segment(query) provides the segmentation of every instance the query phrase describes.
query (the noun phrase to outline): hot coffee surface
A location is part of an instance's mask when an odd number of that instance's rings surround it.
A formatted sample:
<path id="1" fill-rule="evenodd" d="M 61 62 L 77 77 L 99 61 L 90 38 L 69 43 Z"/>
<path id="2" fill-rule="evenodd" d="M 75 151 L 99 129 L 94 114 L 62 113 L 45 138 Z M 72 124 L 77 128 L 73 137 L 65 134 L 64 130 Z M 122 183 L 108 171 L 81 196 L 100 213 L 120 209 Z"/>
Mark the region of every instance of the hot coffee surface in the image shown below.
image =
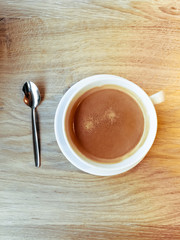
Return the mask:
<path id="1" fill-rule="evenodd" d="M 87 157 L 91 157 L 106 159 L 111 159 L 119 157 L 129 152 L 137 145 L 141 138 L 144 130 L 144 119 L 143 114 L 137 102 L 130 96 L 122 91 L 114 89 L 101 89 L 103 90 L 96 91 L 90 94 L 81 101 L 77 107 L 74 116 L 73 126 L 74 130 L 76 144 Z"/>

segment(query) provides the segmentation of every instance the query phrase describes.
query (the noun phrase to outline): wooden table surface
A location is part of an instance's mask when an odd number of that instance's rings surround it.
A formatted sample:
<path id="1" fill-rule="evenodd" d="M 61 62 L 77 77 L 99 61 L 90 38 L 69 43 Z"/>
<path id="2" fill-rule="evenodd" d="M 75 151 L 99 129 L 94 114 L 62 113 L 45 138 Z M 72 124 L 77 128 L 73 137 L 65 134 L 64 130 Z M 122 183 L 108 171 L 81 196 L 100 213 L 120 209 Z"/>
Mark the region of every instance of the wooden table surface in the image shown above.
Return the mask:
<path id="1" fill-rule="evenodd" d="M 151 0 L 103 1 L 98 0 L 64 1 L 9 1 L 0 1 L 0 150 L 0 239 L 5 240 L 85 239 L 146 239 L 180 239 L 180 1 Z M 133 169 L 123 174 L 111 177 L 99 177 L 84 173 L 72 166 L 59 149 L 55 139 L 54 128 L 54 117 L 57 106 L 65 91 L 73 84 L 85 77 L 103 73 L 121 76 L 130 80 L 139 85 L 150 95 L 160 90 L 164 90 L 166 97 L 166 102 L 156 106 L 158 118 L 158 130 L 156 139 L 150 151 L 141 163 Z M 34 168 L 31 128 L 31 110 L 23 103 L 21 89 L 24 82 L 29 80 L 35 82 L 40 90 L 42 98 L 41 104 L 38 108 L 40 127 L 41 152 L 42 168 Z"/>

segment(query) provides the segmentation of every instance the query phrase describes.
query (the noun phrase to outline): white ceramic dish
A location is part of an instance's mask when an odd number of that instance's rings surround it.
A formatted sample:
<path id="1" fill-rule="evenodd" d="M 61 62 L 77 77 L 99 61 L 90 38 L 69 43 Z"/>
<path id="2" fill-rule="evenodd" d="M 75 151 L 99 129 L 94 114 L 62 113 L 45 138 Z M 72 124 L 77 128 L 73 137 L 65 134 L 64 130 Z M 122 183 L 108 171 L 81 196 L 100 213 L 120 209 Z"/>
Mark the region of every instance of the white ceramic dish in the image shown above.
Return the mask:
<path id="1" fill-rule="evenodd" d="M 164 99 L 162 92 L 157 93 L 150 97 L 138 86 L 132 82 L 121 77 L 116 76 L 112 75 L 104 75 L 95 75 L 84 79 L 78 82 L 71 87 L 65 94 L 62 98 L 59 103 L 55 114 L 54 125 L 55 134 L 57 142 L 62 152 L 67 159 L 75 166 L 79 169 L 85 172 L 96 175 L 103 176 L 107 176 L 119 174 L 127 171 L 131 169 L 139 163 L 143 159 L 150 149 L 153 143 L 156 136 L 157 128 L 157 116 L 153 102 L 158 103 L 162 102 Z M 144 107 L 147 111 L 148 115 L 149 127 L 148 133 L 145 140 L 141 146 L 137 150 L 134 154 L 130 156 L 118 163 L 112 164 L 105 164 L 97 163 L 93 161 L 87 161 L 82 158 L 75 153 L 68 142 L 66 136 L 64 124 L 66 111 L 69 105 L 69 104 L 76 94 L 80 91 L 82 92 L 98 86 L 107 85 L 105 84 L 109 84 L 119 86 L 129 91 L 138 96 Z"/>

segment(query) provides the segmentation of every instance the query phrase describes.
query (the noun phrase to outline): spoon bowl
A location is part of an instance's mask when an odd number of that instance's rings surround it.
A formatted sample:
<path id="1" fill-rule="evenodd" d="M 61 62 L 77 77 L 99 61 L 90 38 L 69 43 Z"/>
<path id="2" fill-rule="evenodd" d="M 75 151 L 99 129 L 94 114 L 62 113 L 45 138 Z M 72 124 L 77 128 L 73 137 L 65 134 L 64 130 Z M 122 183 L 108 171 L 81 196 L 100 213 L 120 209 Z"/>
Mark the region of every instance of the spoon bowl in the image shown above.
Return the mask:
<path id="1" fill-rule="evenodd" d="M 40 103 L 41 99 L 39 90 L 35 84 L 33 82 L 29 81 L 27 82 L 25 82 L 23 86 L 22 90 L 24 94 L 24 100 L 25 104 L 32 108 L 36 108 Z"/>

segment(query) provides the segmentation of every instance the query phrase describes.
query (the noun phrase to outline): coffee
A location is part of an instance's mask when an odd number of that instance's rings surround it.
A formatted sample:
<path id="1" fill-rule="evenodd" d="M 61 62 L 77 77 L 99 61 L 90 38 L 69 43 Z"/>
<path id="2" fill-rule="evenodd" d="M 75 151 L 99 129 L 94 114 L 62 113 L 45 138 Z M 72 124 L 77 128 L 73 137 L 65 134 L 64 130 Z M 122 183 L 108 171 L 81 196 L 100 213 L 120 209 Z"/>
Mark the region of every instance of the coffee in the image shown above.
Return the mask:
<path id="1" fill-rule="evenodd" d="M 114 163 L 120 161 L 121 157 L 130 152 L 135 148 L 140 141 L 144 131 L 144 118 L 143 113 L 139 105 L 135 99 L 127 93 L 121 90 L 108 86 L 103 87 L 96 87 L 86 92 L 72 101 L 66 113 L 65 126 L 68 140 L 74 150 L 80 154 L 82 154 L 89 159 L 103 163 Z"/>

